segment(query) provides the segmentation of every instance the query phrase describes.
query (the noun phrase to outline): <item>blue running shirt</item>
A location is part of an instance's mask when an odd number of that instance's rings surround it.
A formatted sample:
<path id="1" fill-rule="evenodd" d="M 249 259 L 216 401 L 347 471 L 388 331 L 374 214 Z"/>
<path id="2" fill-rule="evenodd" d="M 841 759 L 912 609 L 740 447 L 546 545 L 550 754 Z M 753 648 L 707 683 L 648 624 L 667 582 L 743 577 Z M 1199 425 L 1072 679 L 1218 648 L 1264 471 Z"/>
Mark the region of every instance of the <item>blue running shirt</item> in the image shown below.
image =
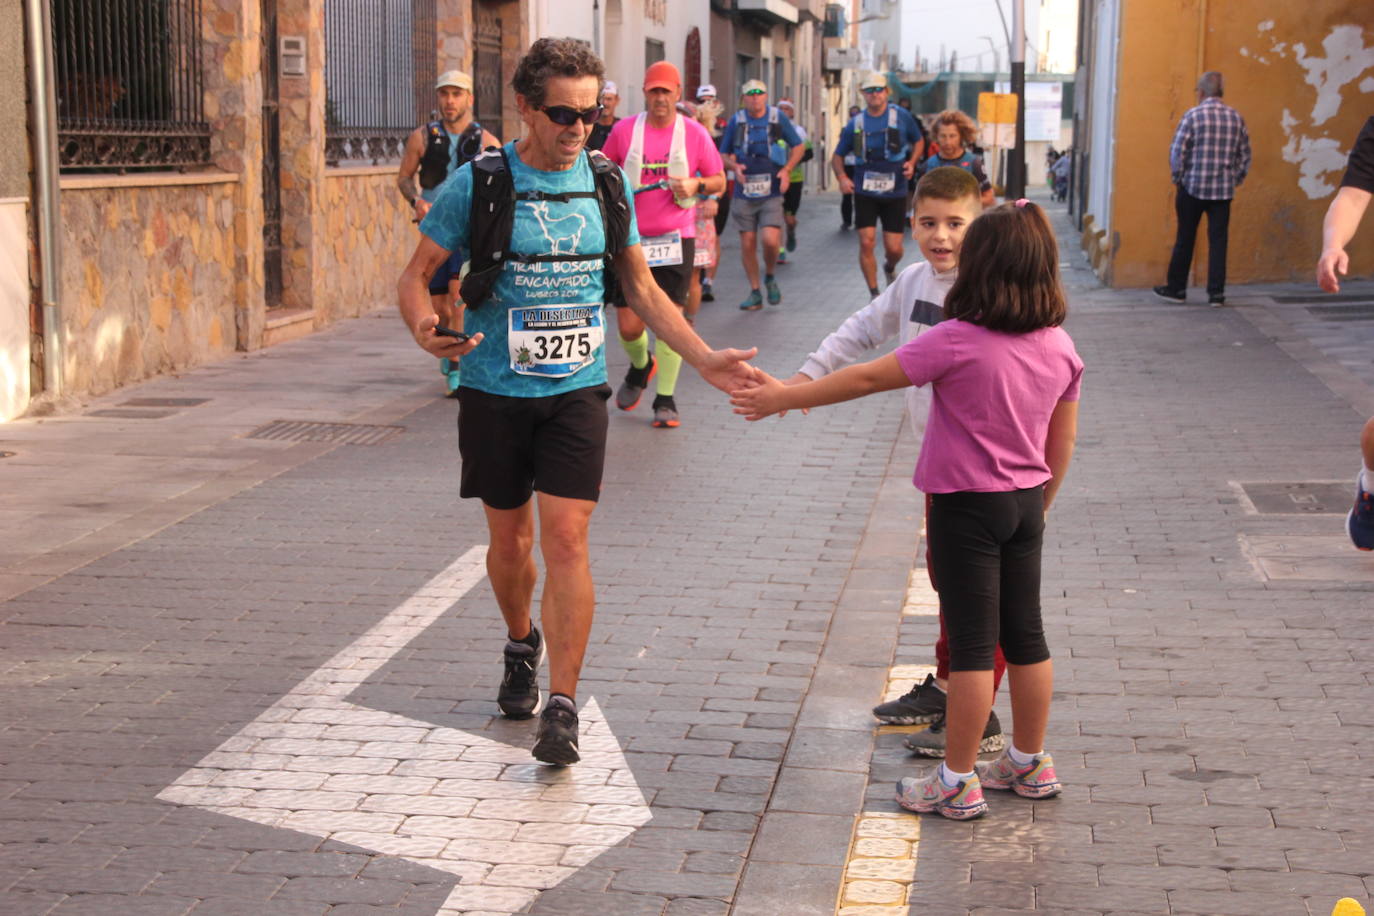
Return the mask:
<path id="1" fill-rule="evenodd" d="M 484 339 L 461 363 L 461 386 L 503 396 L 544 397 L 600 385 L 606 382 L 603 261 L 596 260 L 531 263 L 507 260 L 487 302 L 465 313 L 464 328 L 468 333 L 482 332 Z M 541 171 L 522 163 L 512 142 L 504 146 L 516 192 L 537 190 L 547 193 L 592 192 L 593 196 L 574 198 L 566 202 L 517 200 L 511 250 L 519 255 L 600 254 L 605 250 L 604 229 L 591 168 L 585 154 L 567 171 Z M 421 232 L 446 250 L 467 252 L 473 177 L 471 164 L 464 164 L 442 185 L 442 192 L 421 225 Z M 640 243 L 630 195 L 631 219 L 627 246 Z"/>

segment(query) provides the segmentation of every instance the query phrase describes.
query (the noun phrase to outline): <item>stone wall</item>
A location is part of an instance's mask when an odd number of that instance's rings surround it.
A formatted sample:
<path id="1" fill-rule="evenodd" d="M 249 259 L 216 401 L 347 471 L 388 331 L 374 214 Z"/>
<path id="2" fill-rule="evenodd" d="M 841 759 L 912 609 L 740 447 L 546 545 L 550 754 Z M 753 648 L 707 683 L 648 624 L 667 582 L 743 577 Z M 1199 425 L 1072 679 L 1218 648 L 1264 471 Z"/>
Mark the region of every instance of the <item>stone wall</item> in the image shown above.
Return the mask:
<path id="1" fill-rule="evenodd" d="M 63 253 L 62 268 L 65 386 L 71 393 L 98 394 L 145 378 L 229 355 L 235 348 L 235 297 L 238 252 L 235 240 L 237 183 L 229 180 L 212 183 L 72 187 L 72 179 L 65 181 L 62 196 Z"/>
<path id="2" fill-rule="evenodd" d="M 325 243 L 321 258 L 322 301 L 316 310 L 325 323 L 359 315 L 379 307 L 395 305 L 397 280 L 420 238 L 417 227 L 411 222 L 411 212 L 396 190 L 395 167 L 329 170 L 324 186 Z"/>

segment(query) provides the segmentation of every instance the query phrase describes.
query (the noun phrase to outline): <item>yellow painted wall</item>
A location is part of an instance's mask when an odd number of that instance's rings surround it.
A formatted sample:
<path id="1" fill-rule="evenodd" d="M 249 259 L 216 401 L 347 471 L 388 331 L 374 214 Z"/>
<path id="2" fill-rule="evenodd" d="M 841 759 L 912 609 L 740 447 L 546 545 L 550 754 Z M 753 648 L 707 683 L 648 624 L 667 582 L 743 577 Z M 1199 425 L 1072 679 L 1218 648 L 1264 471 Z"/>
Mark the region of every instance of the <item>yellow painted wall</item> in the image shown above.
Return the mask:
<path id="1" fill-rule="evenodd" d="M 1176 228 L 1167 152 L 1178 118 L 1196 102 L 1195 84 L 1202 71 L 1219 69 L 1225 77 L 1225 100 L 1245 117 L 1251 138 L 1254 162 L 1232 205 L 1228 259 L 1228 283 L 1310 280 L 1320 248 L 1322 218 L 1343 173 L 1345 156 L 1364 121 L 1374 113 L 1374 20 L 1368 0 L 1318 0 L 1305 4 L 1268 0 L 1123 0 L 1112 221 L 1114 251 L 1104 276 L 1115 287 L 1145 287 L 1163 282 Z M 1374 216 L 1372 212 L 1350 249 L 1353 273 L 1374 273 Z M 1195 284 L 1205 283 L 1206 253 L 1204 224 L 1194 258 Z"/>

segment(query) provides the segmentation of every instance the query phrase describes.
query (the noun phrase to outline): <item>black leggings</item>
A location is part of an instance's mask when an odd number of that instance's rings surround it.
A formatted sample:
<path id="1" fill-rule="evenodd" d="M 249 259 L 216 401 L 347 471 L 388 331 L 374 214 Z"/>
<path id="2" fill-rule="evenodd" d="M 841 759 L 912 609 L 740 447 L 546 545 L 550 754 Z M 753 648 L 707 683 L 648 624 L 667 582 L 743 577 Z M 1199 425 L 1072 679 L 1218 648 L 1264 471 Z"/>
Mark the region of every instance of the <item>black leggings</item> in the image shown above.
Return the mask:
<path id="1" fill-rule="evenodd" d="M 940 611 L 949 636 L 950 671 L 992 671 L 996 646 L 1000 643 L 1007 663 L 1026 666 L 1047 660 L 1050 656 L 1043 630 L 1040 602 L 1041 555 L 1044 527 L 1043 486 L 1015 491 L 994 493 L 962 492 L 932 495 L 927 532 L 935 578 L 939 585 Z"/>

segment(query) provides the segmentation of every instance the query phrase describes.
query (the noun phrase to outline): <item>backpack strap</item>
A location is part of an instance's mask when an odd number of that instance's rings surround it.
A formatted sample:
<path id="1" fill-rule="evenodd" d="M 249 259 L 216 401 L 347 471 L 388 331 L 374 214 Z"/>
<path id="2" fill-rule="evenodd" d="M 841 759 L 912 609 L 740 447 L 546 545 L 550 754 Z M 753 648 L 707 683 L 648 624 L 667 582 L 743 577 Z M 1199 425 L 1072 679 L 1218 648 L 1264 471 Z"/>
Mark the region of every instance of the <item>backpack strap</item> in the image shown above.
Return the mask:
<path id="1" fill-rule="evenodd" d="M 468 308 L 479 308 L 489 296 L 502 269 L 514 226 L 515 192 L 505 150 L 499 149 L 494 152 L 482 153 L 472 160 L 473 186 L 469 218 L 469 250 L 471 264 L 469 272 L 461 283 L 461 297 Z"/>

